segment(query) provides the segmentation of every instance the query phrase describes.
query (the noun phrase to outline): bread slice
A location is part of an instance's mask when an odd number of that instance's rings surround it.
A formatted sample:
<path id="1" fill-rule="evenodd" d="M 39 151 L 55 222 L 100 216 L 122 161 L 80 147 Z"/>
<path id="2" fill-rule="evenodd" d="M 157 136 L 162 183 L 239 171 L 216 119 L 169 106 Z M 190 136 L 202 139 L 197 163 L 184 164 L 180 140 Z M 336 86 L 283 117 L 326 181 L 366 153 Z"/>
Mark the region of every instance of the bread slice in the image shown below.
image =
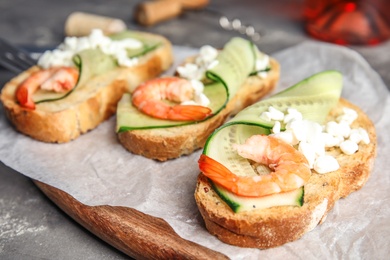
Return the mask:
<path id="1" fill-rule="evenodd" d="M 275 87 L 279 79 L 280 73 L 280 65 L 276 60 L 271 58 L 270 63 L 271 69 L 265 79 L 255 76 L 248 77 L 236 94 L 223 110 L 215 116 L 205 121 L 196 124 L 180 126 L 168 128 L 162 128 L 142 130 L 132 130 L 118 133 L 118 137 L 121 144 L 129 151 L 136 154 L 161 161 L 165 161 L 169 159 L 177 158 L 183 155 L 190 154 L 195 150 L 203 147 L 209 135 L 218 127 L 223 124 L 228 117 L 237 113 L 244 108 L 252 104 L 272 91 Z"/>
<path id="2" fill-rule="evenodd" d="M 162 43 L 154 50 L 139 58 L 139 62 L 136 66 L 128 68 L 121 67 L 93 78 L 85 84 L 82 89 L 78 88 L 70 95 L 63 99 L 57 101 L 45 102 L 37 104 L 35 110 L 27 109 L 19 106 L 15 98 L 15 92 L 19 84 L 34 72 L 41 68 L 35 66 L 11 79 L 3 88 L 0 99 L 3 104 L 5 112 L 11 123 L 15 126 L 16 130 L 37 140 L 45 142 L 61 143 L 68 142 L 96 127 L 115 113 L 116 109 L 117 103 L 124 93 L 133 91 L 134 88 L 144 81 L 156 77 L 169 68 L 173 61 L 172 48 L 171 43 L 165 38 L 161 36 L 148 33 L 139 32 L 144 38 L 158 41 Z"/>
<path id="3" fill-rule="evenodd" d="M 279 246 L 298 239 L 324 221 L 328 212 L 332 209 L 337 200 L 345 197 L 362 187 L 369 177 L 376 154 L 376 134 L 374 125 L 365 113 L 356 106 L 345 100 L 341 99 L 338 105 L 329 113 L 329 120 L 334 120 L 336 115 L 341 113 L 342 107 L 349 107 L 358 112 L 358 118 L 351 127 L 362 127 L 369 133 L 370 144 L 359 144 L 359 151 L 352 155 L 342 154 L 338 148 L 334 148 L 330 153 L 336 156 L 340 166 L 339 170 L 325 174 L 313 173 L 308 183 L 304 187 L 304 203 L 302 207 L 286 206 L 274 207 L 238 213 L 234 213 L 214 191 L 207 177 L 200 173 L 198 177 L 195 193 L 195 198 L 200 212 L 205 222 L 206 227 L 210 233 L 226 243 L 242 247 L 250 247 L 264 249 Z"/>

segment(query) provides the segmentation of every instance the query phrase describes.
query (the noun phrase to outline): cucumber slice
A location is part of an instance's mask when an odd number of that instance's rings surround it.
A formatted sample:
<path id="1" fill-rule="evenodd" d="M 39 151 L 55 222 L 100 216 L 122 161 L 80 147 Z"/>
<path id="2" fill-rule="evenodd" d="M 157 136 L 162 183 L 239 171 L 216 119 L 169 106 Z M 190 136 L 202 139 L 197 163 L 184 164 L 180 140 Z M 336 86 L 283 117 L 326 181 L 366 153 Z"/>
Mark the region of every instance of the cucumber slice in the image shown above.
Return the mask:
<path id="1" fill-rule="evenodd" d="M 217 82 L 221 82 L 226 88 L 229 100 L 235 95 L 241 85 L 245 80 L 254 70 L 258 51 L 255 45 L 251 42 L 239 37 L 235 37 L 228 42 L 218 56 L 218 65 L 206 72 L 206 76 L 207 78 Z"/>
<path id="2" fill-rule="evenodd" d="M 304 197 L 304 188 L 302 187 L 292 191 L 265 196 L 257 198 L 248 197 L 244 197 L 238 196 L 230 192 L 214 183 L 211 184 L 213 188 L 221 199 L 236 213 L 258 209 L 263 209 L 278 206 L 302 206 Z"/>
<path id="3" fill-rule="evenodd" d="M 253 70 L 255 65 L 257 50 L 255 46 L 249 41 L 237 37 L 230 40 L 219 54 L 217 58 L 219 62 L 214 68 L 206 72 L 206 75 L 213 83 L 206 85 L 203 93 L 208 97 L 211 102 L 209 106 L 212 110 L 212 115 L 205 120 L 219 113 L 224 108 L 231 97 L 235 95 L 239 88 Z M 173 121 L 157 119 L 144 114 L 132 106 L 130 97 L 124 97 L 122 101 L 118 103 L 117 118 L 117 132 L 140 129 L 165 128 L 197 123 L 193 121 Z"/>

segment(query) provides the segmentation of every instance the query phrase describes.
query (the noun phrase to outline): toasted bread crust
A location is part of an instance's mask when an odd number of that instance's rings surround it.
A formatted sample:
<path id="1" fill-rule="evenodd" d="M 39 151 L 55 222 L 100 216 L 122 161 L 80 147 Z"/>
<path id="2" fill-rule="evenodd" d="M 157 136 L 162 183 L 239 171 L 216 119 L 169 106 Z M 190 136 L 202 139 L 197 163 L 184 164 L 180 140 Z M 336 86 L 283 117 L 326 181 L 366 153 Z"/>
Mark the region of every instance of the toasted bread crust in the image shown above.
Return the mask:
<path id="1" fill-rule="evenodd" d="M 357 107 L 345 100 L 341 100 L 339 104 L 331 113 L 329 119 L 333 119 L 343 106 L 352 108 L 357 111 L 359 115 L 358 119 L 354 122 L 354 126 L 361 126 L 368 131 L 371 142 L 367 145 L 360 144 L 359 151 L 352 155 L 343 155 L 336 148 L 332 153 L 337 156 L 340 166 L 339 170 L 326 174 L 318 174 L 314 172 L 309 181 L 305 186 L 304 205 L 300 207 L 287 206 L 270 208 L 261 210 L 254 210 L 249 212 L 235 213 L 223 202 L 211 187 L 209 180 L 200 172 L 195 193 L 195 199 L 208 231 L 226 243 L 243 247 L 251 247 L 263 249 L 279 246 L 298 239 L 324 221 L 328 212 L 332 209 L 336 201 L 361 188 L 366 182 L 369 177 L 376 154 L 376 138 L 375 127 L 368 117 Z"/>
<path id="2" fill-rule="evenodd" d="M 96 77 L 89 83 L 90 87 L 83 91 L 78 92 L 77 90 L 66 98 L 61 100 L 37 104 L 35 110 L 27 109 L 19 106 L 15 98 L 15 91 L 20 83 L 35 71 L 39 69 L 37 66 L 31 68 L 15 77 L 5 85 L 1 93 L 1 101 L 3 104 L 5 112 L 9 120 L 18 131 L 40 141 L 61 143 L 68 142 L 96 127 L 115 113 L 116 109 L 117 103 L 125 92 L 130 92 L 143 81 L 158 76 L 172 64 L 173 60 L 171 43 L 163 37 L 156 35 L 145 33 L 146 36 L 159 39 L 164 43 L 158 48 L 142 57 L 138 65 L 131 68 L 119 68 L 105 74 Z"/>
<path id="3" fill-rule="evenodd" d="M 195 124 L 169 128 L 165 128 L 142 130 L 132 130 L 118 133 L 118 138 L 123 147 L 132 153 L 144 156 L 148 158 L 164 161 L 182 156 L 191 153 L 195 150 L 203 147 L 208 137 L 216 128 L 224 123 L 228 116 L 238 113 L 239 111 L 263 97 L 274 89 L 280 76 L 280 64 L 275 60 L 271 58 L 271 65 L 272 69 L 266 79 L 262 79 L 256 76 L 249 77 L 241 87 L 235 96 L 220 113 L 209 119 L 203 122 Z"/>

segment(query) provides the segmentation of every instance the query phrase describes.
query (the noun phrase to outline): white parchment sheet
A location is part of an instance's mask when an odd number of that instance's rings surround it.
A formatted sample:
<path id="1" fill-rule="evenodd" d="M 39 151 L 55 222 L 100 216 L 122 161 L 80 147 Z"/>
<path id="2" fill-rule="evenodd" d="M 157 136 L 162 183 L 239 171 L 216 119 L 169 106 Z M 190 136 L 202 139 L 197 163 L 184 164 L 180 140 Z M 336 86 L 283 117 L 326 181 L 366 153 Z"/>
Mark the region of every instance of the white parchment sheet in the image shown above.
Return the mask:
<path id="1" fill-rule="evenodd" d="M 35 141 L 15 131 L 6 120 L 3 109 L 0 113 L 0 159 L 6 165 L 27 176 L 63 190 L 81 202 L 88 205 L 99 205 L 103 204 L 132 207 L 145 213 L 165 219 L 175 230 L 182 237 L 223 253 L 234 259 L 338 259 L 342 258 L 353 259 L 385 259 L 390 252 L 390 187 L 390 170 L 388 157 L 390 153 L 389 123 L 390 105 L 389 93 L 379 76 L 359 54 L 347 48 L 318 42 L 306 42 L 272 55 L 281 63 L 281 77 L 276 91 L 283 89 L 315 73 L 328 69 L 340 70 L 344 76 L 344 86 L 342 96 L 361 107 L 370 117 L 375 124 L 378 136 L 378 154 L 372 174 L 368 182 L 361 190 L 338 202 L 328 216 L 325 222 L 299 240 L 274 249 L 264 250 L 240 248 L 224 244 L 209 234 L 205 229 L 193 197 L 198 171 L 197 161 L 201 151 L 188 156 L 162 163 L 131 154 L 118 143 L 115 132 L 115 116 L 105 122 L 96 129 L 67 144 L 49 144 Z M 176 65 L 188 56 L 193 54 L 196 50 L 175 46 Z"/>

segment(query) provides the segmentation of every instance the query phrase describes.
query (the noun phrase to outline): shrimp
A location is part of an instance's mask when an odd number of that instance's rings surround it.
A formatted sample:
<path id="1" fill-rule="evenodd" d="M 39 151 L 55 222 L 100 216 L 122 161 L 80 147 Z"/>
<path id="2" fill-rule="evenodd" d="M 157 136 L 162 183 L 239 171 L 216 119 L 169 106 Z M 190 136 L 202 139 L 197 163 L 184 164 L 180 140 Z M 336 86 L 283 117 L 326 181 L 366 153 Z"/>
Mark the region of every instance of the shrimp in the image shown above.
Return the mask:
<path id="1" fill-rule="evenodd" d="M 290 145 L 281 140 L 271 136 L 261 135 L 255 135 L 247 139 L 245 143 L 241 145 L 237 144 L 233 145 L 239 155 L 243 157 L 261 164 L 267 165 L 271 171 L 269 174 L 252 176 L 240 176 L 236 175 L 223 165 L 217 161 L 203 154 L 201 156 L 199 160 L 199 165 L 200 169 L 205 175 L 216 183 L 239 196 L 252 197 L 259 197 L 293 190 L 303 186 L 309 180 L 311 173 L 308 162 L 303 154 Z"/>
<path id="2" fill-rule="evenodd" d="M 190 100 L 194 97 L 194 91 L 189 81 L 178 77 L 164 77 L 162 78 L 152 79 L 138 86 L 133 93 L 132 100 L 133 105 L 146 114 L 156 118 L 180 121 L 196 121 L 205 119 L 207 116 L 211 115 L 211 109 L 207 107 L 199 105 L 171 105 L 163 101 L 166 100 L 172 101 L 177 103 Z"/>
<path id="3" fill-rule="evenodd" d="M 16 91 L 16 98 L 20 105 L 23 107 L 31 109 L 35 109 L 35 104 L 32 97 L 33 95 L 39 88 L 52 91 L 59 92 L 63 92 L 68 91 L 73 88 L 76 84 L 79 76 L 79 73 L 77 69 L 70 67 L 54 67 L 48 69 L 36 71 L 19 85 Z"/>
<path id="4" fill-rule="evenodd" d="M 78 70 L 74 68 L 70 67 L 65 67 L 60 69 L 59 69 L 47 80 L 41 85 L 41 89 L 50 90 L 52 90 L 56 92 L 65 92 L 70 90 L 76 85 L 78 78 Z"/>

